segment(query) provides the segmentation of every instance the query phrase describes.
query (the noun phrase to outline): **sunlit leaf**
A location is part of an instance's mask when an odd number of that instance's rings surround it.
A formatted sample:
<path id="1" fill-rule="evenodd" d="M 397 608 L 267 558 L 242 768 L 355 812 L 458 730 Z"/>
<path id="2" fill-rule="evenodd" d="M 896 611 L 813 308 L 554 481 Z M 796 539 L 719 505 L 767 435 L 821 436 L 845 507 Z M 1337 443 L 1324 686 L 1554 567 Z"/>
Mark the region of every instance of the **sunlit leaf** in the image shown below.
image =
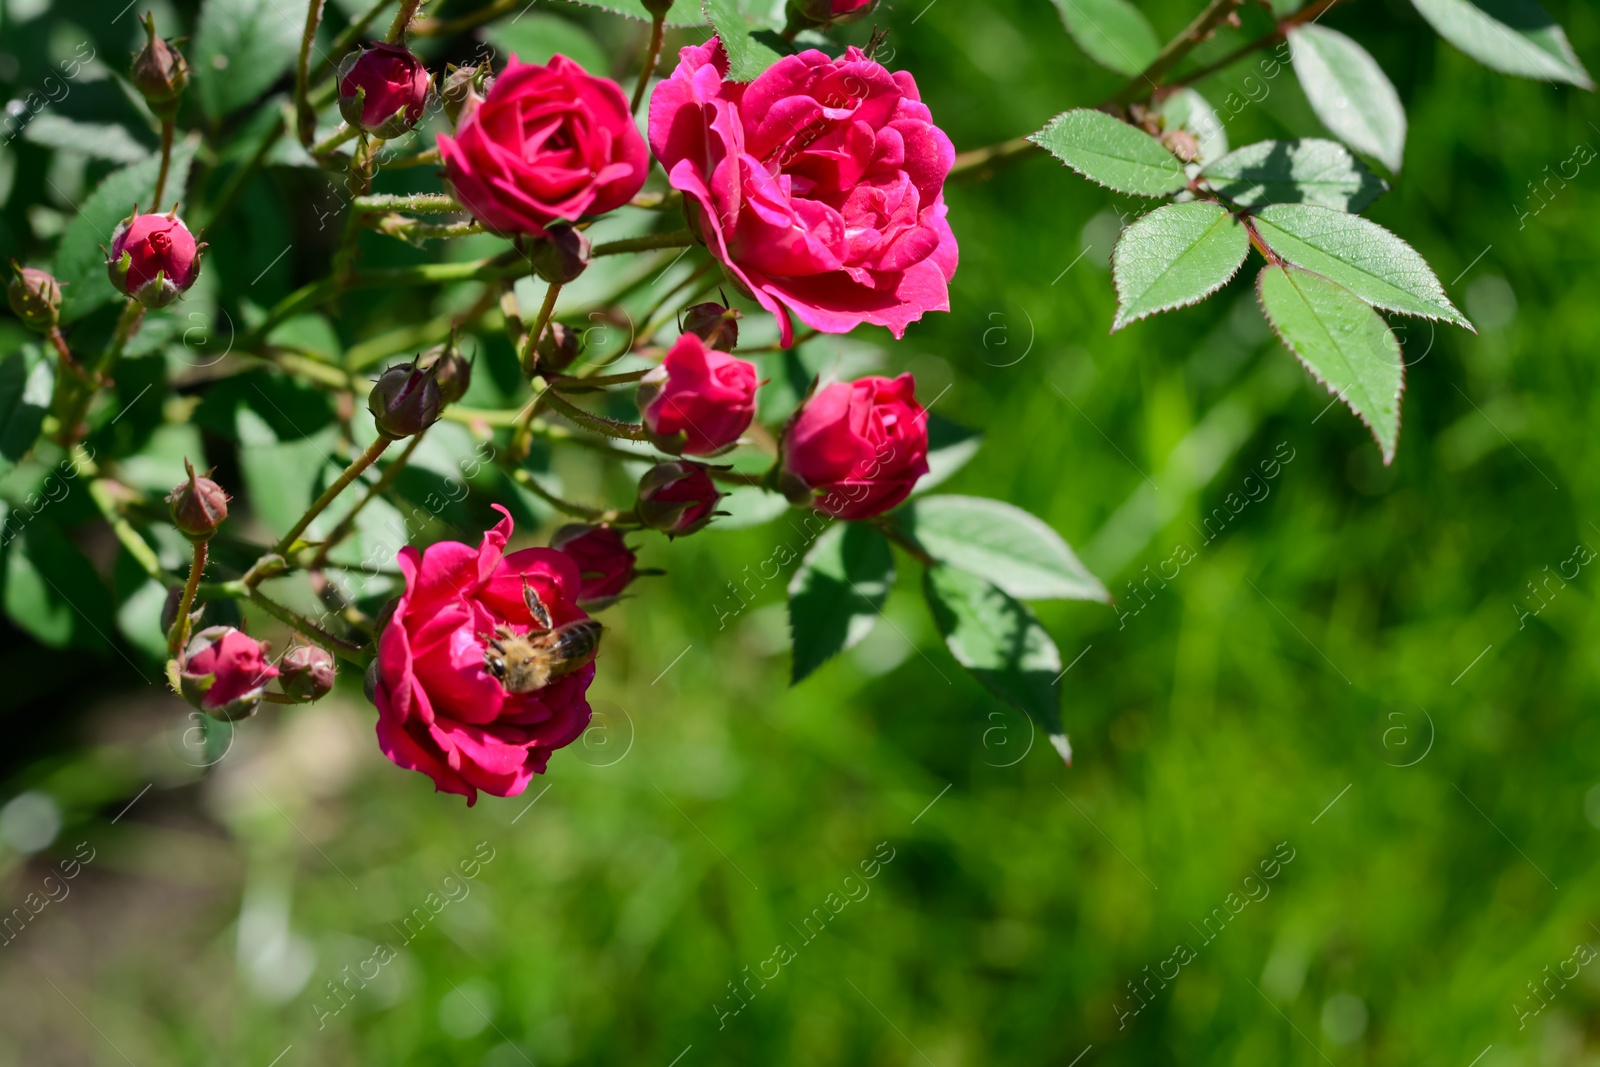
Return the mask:
<path id="1" fill-rule="evenodd" d="M 1158 141 L 1144 132 L 1103 112 L 1090 109 L 1076 109 L 1057 116 L 1042 130 L 1028 138 L 1087 178 L 1117 191 L 1148 197 L 1164 196 L 1187 187 L 1188 180 L 1178 159 Z"/>
<path id="2" fill-rule="evenodd" d="M 1113 251 L 1113 273 L 1119 300 L 1113 331 L 1152 314 L 1197 303 L 1226 284 L 1242 265 L 1250 247 L 1247 231 L 1236 217 L 1210 200 L 1167 205 L 1142 217 L 1124 231 Z"/>

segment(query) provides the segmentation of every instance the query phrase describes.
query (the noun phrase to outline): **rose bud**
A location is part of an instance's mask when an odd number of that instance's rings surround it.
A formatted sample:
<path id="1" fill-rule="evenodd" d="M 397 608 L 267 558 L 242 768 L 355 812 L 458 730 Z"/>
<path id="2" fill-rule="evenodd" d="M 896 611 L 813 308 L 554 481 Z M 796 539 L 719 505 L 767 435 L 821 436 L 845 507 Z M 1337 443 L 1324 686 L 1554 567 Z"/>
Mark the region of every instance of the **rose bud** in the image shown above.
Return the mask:
<path id="1" fill-rule="evenodd" d="M 590 243 L 583 234 L 569 225 L 550 225 L 547 236 L 532 241 L 528 248 L 530 262 L 533 270 L 541 279 L 552 285 L 564 285 L 577 279 L 589 265 Z"/>
<path id="2" fill-rule="evenodd" d="M 218 719 L 233 721 L 252 715 L 261 702 L 266 684 L 280 672 L 266 660 L 266 646 L 231 626 L 213 626 L 200 631 L 191 641 L 184 653 L 179 666 L 180 689 L 184 698 L 196 708 Z"/>
<path id="3" fill-rule="evenodd" d="M 431 349 L 418 357 L 418 365 L 433 375 L 439 389 L 442 404 L 446 405 L 457 402 L 466 394 L 471 382 L 472 363 L 463 356 L 455 346 L 455 338 L 450 342 Z"/>
<path id="4" fill-rule="evenodd" d="M 454 137 L 441 135 L 437 143 L 447 179 L 458 200 L 482 225 L 498 233 L 543 236 L 552 224 L 607 212 L 628 203 L 642 188 L 648 172 L 649 152 L 635 125 L 628 98 L 614 81 L 589 75 L 575 62 L 557 53 L 547 66 L 520 63 L 513 57 L 480 104 L 464 111 Z"/>
<path id="5" fill-rule="evenodd" d="M 673 0 L 641 0 L 643 7 L 655 18 L 660 19 L 665 17 L 673 5 Z"/>
<path id="6" fill-rule="evenodd" d="M 540 367 L 551 372 L 563 370 L 573 362 L 581 352 L 583 334 L 572 328 L 553 321 L 547 325 L 537 347 Z"/>
<path id="7" fill-rule="evenodd" d="M 801 19 L 812 24 L 824 24 L 850 22 L 866 16 L 876 7 L 877 0 L 790 0 L 791 11 Z"/>
<path id="8" fill-rule="evenodd" d="M 677 454 L 713 455 L 732 447 L 754 419 L 756 405 L 757 371 L 753 364 L 722 352 L 707 349 L 699 336 L 686 332 L 675 342 L 660 366 L 652 369 L 640 382 L 636 399 L 652 441 L 664 451 Z"/>
<path id="9" fill-rule="evenodd" d="M 197 475 L 192 464 L 184 459 L 188 480 L 175 487 L 166 497 L 174 525 L 192 542 L 208 542 L 228 514 L 227 504 L 230 499 L 221 486 L 206 476 Z"/>
<path id="10" fill-rule="evenodd" d="M 699 464 L 685 461 L 674 461 L 656 465 L 646 472 L 639 484 L 636 508 L 639 519 L 643 524 L 673 537 L 682 536 L 698 531 L 709 522 L 722 495 L 716 488 L 705 467 Z"/>
<path id="11" fill-rule="evenodd" d="M 449 65 L 440 92 L 443 108 L 453 127 L 459 125 L 463 114 L 469 112 L 482 102 L 493 80 L 491 69 L 486 65 L 460 67 Z"/>
<path id="12" fill-rule="evenodd" d="M 404 47 L 387 43 L 371 43 L 346 56 L 338 66 L 339 110 L 349 124 L 382 139 L 395 138 L 409 130 L 421 118 L 431 84 L 431 77 L 420 59 Z"/>
<path id="13" fill-rule="evenodd" d="M 49 333 L 59 323 L 59 312 L 62 296 L 60 284 L 55 277 L 43 270 L 21 267 L 13 258 L 11 265 L 14 277 L 8 281 L 6 288 L 8 302 L 12 310 L 30 330 L 41 333 Z"/>
<path id="14" fill-rule="evenodd" d="M 619 595 L 633 579 L 637 555 L 625 545 L 621 532 L 608 525 L 569 524 L 558 529 L 551 540 L 551 547 L 571 557 L 578 565 L 582 581 L 579 596 L 580 602 L 609 601 Z"/>
<path id="15" fill-rule="evenodd" d="M 432 370 L 421 370 L 415 362 L 395 365 L 382 373 L 369 394 L 369 407 L 379 433 L 393 441 L 421 433 L 438 420 L 444 405 L 439 385 Z"/>
<path id="16" fill-rule="evenodd" d="M 108 275 L 115 288 L 149 308 L 159 308 L 168 305 L 191 287 L 198 276 L 203 245 L 199 245 L 175 211 L 165 215 L 136 213 L 120 223 L 114 231 L 107 261 Z"/>
<path id="17" fill-rule="evenodd" d="M 808 399 L 787 425 L 781 446 L 782 474 L 787 490 L 795 490 L 819 511 L 850 521 L 884 513 L 906 499 L 918 478 L 927 473 L 927 414 L 914 397 L 914 380 L 909 373 L 896 378 L 872 377 L 830 384 Z"/>
<path id="18" fill-rule="evenodd" d="M 153 15 L 147 12 L 143 22 L 148 38 L 145 47 L 134 55 L 130 75 L 131 81 L 144 97 L 152 113 L 161 119 L 170 120 L 176 115 L 180 100 L 188 81 L 188 66 L 182 54 L 156 35 Z"/>
<path id="19" fill-rule="evenodd" d="M 714 301 L 691 306 L 684 312 L 682 332 L 696 335 L 704 341 L 707 347 L 725 352 L 731 352 L 737 347 L 738 337 L 737 320 L 743 316 L 736 310 Z"/>
<path id="20" fill-rule="evenodd" d="M 316 701 L 332 690 L 336 675 L 336 667 L 333 655 L 318 645 L 296 644 L 281 658 L 278 669 L 279 686 L 284 694 L 297 702 L 306 703 Z"/>

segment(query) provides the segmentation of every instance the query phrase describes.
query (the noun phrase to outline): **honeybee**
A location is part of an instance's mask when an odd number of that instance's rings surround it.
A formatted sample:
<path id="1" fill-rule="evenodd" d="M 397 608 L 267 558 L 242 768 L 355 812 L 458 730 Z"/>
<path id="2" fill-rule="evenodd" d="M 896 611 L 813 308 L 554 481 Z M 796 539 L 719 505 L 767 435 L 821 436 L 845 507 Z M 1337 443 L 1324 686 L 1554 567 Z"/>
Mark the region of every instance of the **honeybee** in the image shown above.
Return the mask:
<path id="1" fill-rule="evenodd" d="M 590 663 L 596 656 L 603 627 L 594 619 L 584 619 L 554 627 L 547 609 L 535 590 L 523 579 L 523 599 L 534 619 L 534 625 L 525 633 L 519 634 L 506 625 L 497 626 L 485 650 L 485 669 L 499 681 L 508 693 L 519 694 L 534 692 Z"/>

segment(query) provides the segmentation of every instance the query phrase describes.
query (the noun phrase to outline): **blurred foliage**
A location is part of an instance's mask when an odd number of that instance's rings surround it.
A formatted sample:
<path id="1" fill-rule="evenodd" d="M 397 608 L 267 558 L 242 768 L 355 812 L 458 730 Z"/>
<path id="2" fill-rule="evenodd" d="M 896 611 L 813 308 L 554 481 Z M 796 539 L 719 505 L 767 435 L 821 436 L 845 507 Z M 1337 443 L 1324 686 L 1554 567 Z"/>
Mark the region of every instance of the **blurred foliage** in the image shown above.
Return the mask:
<path id="1" fill-rule="evenodd" d="M 1368 212 L 1426 255 L 1481 335 L 1406 321 L 1406 428 L 1393 466 L 1267 334 L 1244 281 L 1204 305 L 1105 336 L 1115 305 L 1105 263 L 1122 214 L 1138 210 L 1039 158 L 948 191 L 962 256 L 949 315 L 931 316 L 894 347 L 815 346 L 805 358 L 912 370 L 938 414 L 987 430 L 982 449 L 944 488 L 1024 505 L 1066 536 L 1118 601 L 1039 606 L 1070 667 L 1062 680 L 1074 768 L 959 670 L 932 631 L 908 566 L 871 637 L 791 690 L 781 577 L 749 580 L 779 541 L 805 540 L 784 518 L 694 536 L 618 609 L 594 689 L 598 726 L 523 797 L 464 806 L 383 760 L 353 677 L 341 701 L 263 715 L 209 737 L 155 683 L 148 633 L 160 608 L 74 491 L 28 527 L 64 580 L 110 583 L 116 606 L 42 615 L 4 640 L 7 805 L 0 814 L 0 909 L 36 910 L 0 955 L 0 1064 L 938 1064 L 1575 1064 L 1600 1062 L 1600 967 L 1531 992 L 1596 938 L 1600 678 L 1592 572 L 1575 546 L 1600 546 L 1600 483 L 1593 466 L 1600 245 L 1596 173 L 1551 178 L 1599 134 L 1593 96 L 1489 73 L 1437 39 L 1402 0 L 1351 0 L 1324 19 L 1371 49 L 1409 105 L 1407 168 Z M 338 411 L 265 370 L 205 388 L 198 373 L 255 314 L 325 268 L 336 193 L 286 149 L 219 222 L 199 288 L 148 325 L 118 385 L 196 374 L 175 412 L 133 406 L 91 440 L 162 491 L 182 455 L 204 452 L 226 480 L 301 500 L 338 438 Z M 0 155 L 0 251 L 41 263 L 97 181 L 155 143 L 118 74 L 140 31 L 119 5 L 7 0 L 0 28 L 0 90 L 20 99 L 88 41 L 98 57 Z M 882 8 L 894 68 L 912 70 L 935 117 L 962 149 L 1022 133 L 1118 84 L 1081 57 L 1044 0 L 917 3 Z M 482 38 L 536 59 L 543 42 L 632 71 L 646 27 L 554 2 L 428 50 L 431 65 L 473 54 Z M 343 350 L 460 305 L 378 291 L 295 327 Z M 250 153 L 270 108 L 232 110 L 237 85 L 183 116 L 219 137 L 201 181 L 215 184 Z M 1228 121 L 1235 145 L 1319 128 L 1291 76 Z M 507 498 L 527 535 L 549 516 L 484 470 L 472 494 L 425 533 L 474 539 L 488 499 Z M 1572 1 L 1549 5 L 1591 66 L 1600 49 L 1600 11 Z M 515 385 L 505 342 L 486 338 L 476 403 L 495 404 Z M 418 502 L 460 463 L 456 439 L 397 487 Z M 60 457 L 42 454 L 0 480 L 0 495 L 15 510 Z M 152 4 L 165 33 L 204 39 L 193 3 Z M 1193 16 L 1188 0 L 1142 3 L 1164 38 Z M 363 254 L 380 266 L 432 255 L 372 236 Z M 1200 86 L 1214 103 L 1243 88 L 1247 63 Z M 103 303 L 74 326 L 88 338 L 110 334 L 115 308 Z M 757 595 L 732 618 L 717 606 L 730 578 Z M 329 984 L 377 969 L 340 1012 Z M 4 595 L 51 576 L 6 564 Z M 383 192 L 425 187 L 416 171 L 380 175 Z M 27 337 L 3 318 L 0 356 L 23 350 Z M 1259 881 L 1282 841 L 1294 859 Z M 365 4 L 333 0 L 333 27 Z M 80 620 L 99 634 L 61 651 Z M 839 907 L 814 941 L 801 927 Z"/>

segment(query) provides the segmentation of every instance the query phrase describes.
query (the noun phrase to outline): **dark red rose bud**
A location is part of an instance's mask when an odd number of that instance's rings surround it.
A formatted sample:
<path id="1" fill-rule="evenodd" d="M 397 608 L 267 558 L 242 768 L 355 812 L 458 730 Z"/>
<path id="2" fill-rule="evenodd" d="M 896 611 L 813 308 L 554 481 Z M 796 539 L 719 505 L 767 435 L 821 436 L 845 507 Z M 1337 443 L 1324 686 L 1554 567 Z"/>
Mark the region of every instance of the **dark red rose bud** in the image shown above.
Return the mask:
<path id="1" fill-rule="evenodd" d="M 571 557 L 579 566 L 582 582 L 579 595 L 580 603 L 614 598 L 624 590 L 634 577 L 636 556 L 625 544 L 621 533 L 613 527 L 581 524 L 571 524 L 559 528 L 552 538 L 550 546 Z"/>
<path id="2" fill-rule="evenodd" d="M 459 124 L 464 113 L 468 113 L 484 100 L 494 79 L 490 68 L 486 65 L 448 68 L 440 92 L 443 108 L 453 127 Z"/>
<path id="3" fill-rule="evenodd" d="M 721 496 L 705 467 L 687 460 L 659 464 L 647 471 L 640 481 L 636 509 L 641 522 L 672 537 L 682 536 L 698 531 L 708 523 Z"/>
<path id="4" fill-rule="evenodd" d="M 673 6 L 673 0 L 642 0 L 642 4 L 649 13 L 656 19 L 663 19 Z"/>
<path id="5" fill-rule="evenodd" d="M 582 233 L 569 226 L 556 224 L 548 227 L 548 236 L 530 241 L 528 250 L 533 271 L 548 284 L 562 285 L 569 283 L 581 275 L 588 265 L 590 245 Z"/>
<path id="6" fill-rule="evenodd" d="M 801 19 L 814 24 L 839 23 L 853 21 L 866 16 L 876 7 L 877 0 L 790 0 L 791 11 Z"/>
<path id="7" fill-rule="evenodd" d="M 582 336 L 579 331 L 555 322 L 550 322 L 539 342 L 537 350 L 541 369 L 553 372 L 564 370 L 577 358 L 581 351 Z"/>
<path id="8" fill-rule="evenodd" d="M 349 124 L 382 139 L 396 138 L 410 129 L 422 116 L 432 80 L 421 60 L 402 46 L 385 43 L 373 43 L 347 55 L 338 67 L 339 103 L 340 112 Z"/>
<path id="9" fill-rule="evenodd" d="M 279 685 L 284 694 L 297 702 L 306 703 L 316 701 L 332 690 L 336 676 L 336 667 L 333 655 L 319 646 L 296 644 L 282 657 L 278 669 Z"/>
<path id="10" fill-rule="evenodd" d="M 50 273 L 34 268 L 23 268 L 13 258 L 11 265 L 13 276 L 7 283 L 7 299 L 12 310 L 28 328 L 40 333 L 47 333 L 58 324 L 62 296 L 60 283 Z"/>
<path id="11" fill-rule="evenodd" d="M 179 663 L 179 678 L 181 694 L 194 707 L 218 719 L 233 721 L 251 716 L 261 704 L 266 684 L 280 672 L 266 660 L 267 646 L 228 626 L 213 626 L 200 631 L 190 642 Z"/>
<path id="12" fill-rule="evenodd" d="M 425 371 L 432 373 L 439 388 L 441 403 L 447 405 L 459 401 L 466 393 L 471 385 L 472 363 L 463 356 L 455 346 L 455 338 L 449 342 L 431 349 L 419 356 L 417 362 Z"/>
<path id="13" fill-rule="evenodd" d="M 113 234 L 107 261 L 108 274 L 113 286 L 151 309 L 168 305 L 191 287 L 198 276 L 203 245 L 199 245 L 175 211 L 165 214 L 138 214 L 119 223 Z"/>
<path id="14" fill-rule="evenodd" d="M 196 542 L 208 541 L 227 517 L 229 498 L 221 486 L 206 476 L 197 475 L 192 464 L 185 458 L 188 480 L 176 486 L 166 498 L 174 525 L 190 540 Z"/>
<path id="15" fill-rule="evenodd" d="M 738 311 L 715 302 L 708 302 L 691 306 L 684 311 L 682 332 L 700 337 L 707 347 L 718 351 L 731 352 L 737 347 L 738 339 L 737 320 L 742 317 Z"/>
<path id="16" fill-rule="evenodd" d="M 189 76 L 187 63 L 181 53 L 156 34 L 153 15 L 147 12 L 143 24 L 147 33 L 147 43 L 143 49 L 134 55 L 129 78 L 146 100 L 153 114 L 162 119 L 169 119 L 175 116 Z"/>
<path id="17" fill-rule="evenodd" d="M 439 386 L 432 371 L 420 369 L 416 363 L 406 363 L 391 367 L 380 376 L 369 395 L 369 407 L 379 433 L 394 441 L 423 432 L 437 420 L 444 405 Z"/>

